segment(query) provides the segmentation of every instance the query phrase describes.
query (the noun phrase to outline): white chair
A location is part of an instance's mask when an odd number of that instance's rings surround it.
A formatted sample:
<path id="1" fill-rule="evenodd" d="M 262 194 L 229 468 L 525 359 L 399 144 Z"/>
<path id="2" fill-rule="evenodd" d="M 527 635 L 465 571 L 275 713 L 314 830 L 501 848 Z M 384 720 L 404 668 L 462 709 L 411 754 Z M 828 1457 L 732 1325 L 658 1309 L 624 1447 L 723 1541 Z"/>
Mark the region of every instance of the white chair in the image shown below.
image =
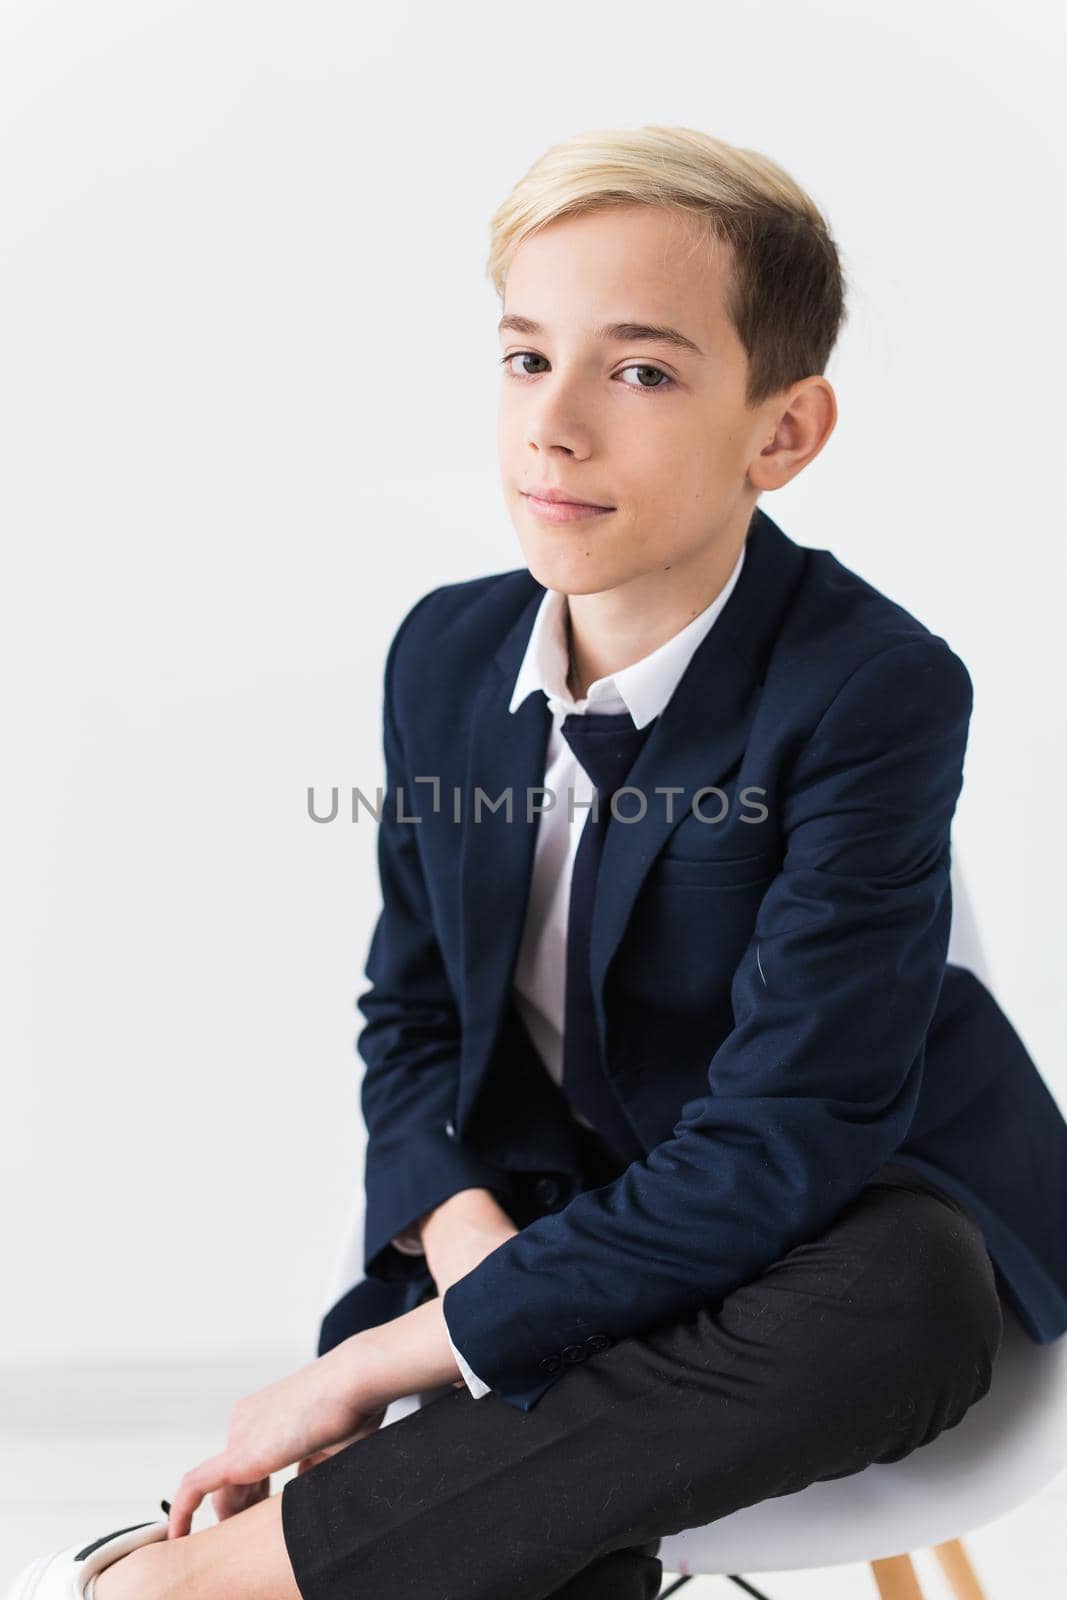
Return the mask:
<path id="1" fill-rule="evenodd" d="M 962 1544 L 961 1536 L 1002 1516 L 1031 1499 L 1067 1465 L 1067 1337 L 1038 1346 L 1006 1305 L 1004 1333 L 989 1392 L 954 1426 L 896 1463 L 873 1464 L 848 1477 L 813 1483 L 800 1491 L 757 1503 L 703 1526 L 664 1537 L 659 1554 L 665 1571 L 683 1575 L 662 1590 L 661 1600 L 696 1576 L 791 1572 L 869 1562 L 882 1600 L 923 1600 L 910 1553 L 931 1547 L 957 1600 L 983 1600 L 983 1592 Z M 952 867 L 953 912 L 948 958 L 993 985 L 955 850 Z M 325 1310 L 362 1277 L 363 1195 L 356 1194 L 326 1296 Z M 383 1427 L 420 1407 L 419 1395 L 400 1398 L 387 1409 Z"/>

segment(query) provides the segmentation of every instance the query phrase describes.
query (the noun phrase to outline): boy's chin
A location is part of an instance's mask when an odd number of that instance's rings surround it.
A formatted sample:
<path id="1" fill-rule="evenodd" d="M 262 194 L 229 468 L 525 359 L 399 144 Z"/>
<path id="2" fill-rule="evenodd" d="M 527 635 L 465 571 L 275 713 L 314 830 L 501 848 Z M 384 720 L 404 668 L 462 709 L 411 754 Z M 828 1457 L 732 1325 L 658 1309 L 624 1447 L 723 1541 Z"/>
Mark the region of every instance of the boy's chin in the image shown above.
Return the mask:
<path id="1" fill-rule="evenodd" d="M 621 566 L 616 553 L 612 559 L 606 550 L 601 554 L 587 541 L 583 543 L 580 536 L 572 533 L 573 544 L 566 547 L 547 548 L 539 541 L 524 540 L 522 552 L 530 573 L 543 587 L 568 594 L 594 594 L 616 587 L 634 574 Z"/>
<path id="2" fill-rule="evenodd" d="M 543 587 L 569 595 L 584 595 L 604 592 L 617 586 L 622 580 L 613 572 L 609 572 L 606 568 L 602 571 L 589 562 L 584 563 L 549 561 L 528 559 L 527 564 L 532 575 Z"/>

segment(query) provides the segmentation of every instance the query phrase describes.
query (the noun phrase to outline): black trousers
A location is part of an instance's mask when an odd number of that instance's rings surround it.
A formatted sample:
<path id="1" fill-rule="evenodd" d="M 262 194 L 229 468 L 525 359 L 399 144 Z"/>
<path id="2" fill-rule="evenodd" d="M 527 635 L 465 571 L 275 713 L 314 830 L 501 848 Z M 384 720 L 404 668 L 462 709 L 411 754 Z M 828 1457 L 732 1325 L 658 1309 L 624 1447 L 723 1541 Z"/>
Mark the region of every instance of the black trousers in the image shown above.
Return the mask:
<path id="1" fill-rule="evenodd" d="M 282 1532 L 303 1600 L 651 1600 L 659 1592 L 661 1536 L 712 1522 L 745 1506 L 902 1457 L 938 1437 L 989 1391 L 1004 1318 L 992 1262 L 977 1224 L 950 1196 L 891 1162 L 880 1169 L 819 1237 L 796 1246 L 760 1276 L 681 1322 L 621 1341 L 564 1374 L 527 1413 L 491 1394 L 475 1400 L 466 1389 L 448 1388 L 422 1407 L 287 1482 L 282 1492 Z"/>

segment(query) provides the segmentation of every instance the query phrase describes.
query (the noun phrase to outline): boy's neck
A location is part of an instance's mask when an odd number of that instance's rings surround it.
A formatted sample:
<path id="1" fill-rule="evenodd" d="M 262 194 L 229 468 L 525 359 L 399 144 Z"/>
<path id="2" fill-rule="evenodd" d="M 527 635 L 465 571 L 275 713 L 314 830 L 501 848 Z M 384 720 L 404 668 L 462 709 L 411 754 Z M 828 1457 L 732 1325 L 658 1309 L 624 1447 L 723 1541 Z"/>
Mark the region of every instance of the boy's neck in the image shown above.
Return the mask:
<path id="1" fill-rule="evenodd" d="M 677 607 L 672 620 L 661 619 L 661 627 L 649 626 L 649 611 L 643 607 L 639 618 L 619 619 L 629 639 L 628 645 L 620 646 L 617 639 L 597 635 L 597 623 L 603 625 L 605 617 L 597 614 L 602 596 L 593 596 L 593 606 L 587 604 L 588 596 L 578 596 L 579 623 L 583 644 L 576 644 L 574 624 L 574 596 L 568 596 L 565 611 L 565 628 L 568 663 L 566 690 L 577 703 L 586 697 L 591 684 L 644 658 L 672 638 L 712 603 L 721 592 L 735 565 L 747 531 L 747 522 L 732 542 L 719 545 L 713 566 L 701 574 L 687 574 L 683 594 L 684 609 L 679 616 Z M 592 638 L 586 630 L 592 624 Z"/>

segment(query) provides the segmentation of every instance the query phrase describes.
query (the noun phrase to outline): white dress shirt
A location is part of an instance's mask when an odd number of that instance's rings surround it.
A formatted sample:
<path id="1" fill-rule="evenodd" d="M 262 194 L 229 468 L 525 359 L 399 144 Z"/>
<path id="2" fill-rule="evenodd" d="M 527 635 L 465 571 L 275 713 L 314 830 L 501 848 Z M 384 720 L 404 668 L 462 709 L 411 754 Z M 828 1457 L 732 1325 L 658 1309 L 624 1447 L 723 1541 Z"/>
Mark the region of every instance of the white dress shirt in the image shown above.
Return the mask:
<path id="1" fill-rule="evenodd" d="M 557 799 L 540 814 L 525 918 L 514 978 L 515 1003 L 550 1076 L 562 1087 L 567 923 L 572 867 L 594 787 L 559 728 L 566 714 L 629 712 L 638 730 L 662 713 L 692 657 L 724 607 L 739 577 L 746 553 L 743 545 L 731 574 L 715 599 L 668 641 L 640 660 L 591 684 L 585 698 L 574 702 L 568 691 L 567 596 L 548 588 L 539 605 L 508 709 L 514 714 L 533 691 L 544 692 L 552 715 L 543 786 Z M 476 1399 L 490 1392 L 490 1386 L 475 1375 L 448 1335 L 461 1374 Z M 417 1223 L 391 1241 L 403 1254 L 423 1254 Z M 588 1121 L 575 1110 L 575 1118 L 589 1127 Z"/>

